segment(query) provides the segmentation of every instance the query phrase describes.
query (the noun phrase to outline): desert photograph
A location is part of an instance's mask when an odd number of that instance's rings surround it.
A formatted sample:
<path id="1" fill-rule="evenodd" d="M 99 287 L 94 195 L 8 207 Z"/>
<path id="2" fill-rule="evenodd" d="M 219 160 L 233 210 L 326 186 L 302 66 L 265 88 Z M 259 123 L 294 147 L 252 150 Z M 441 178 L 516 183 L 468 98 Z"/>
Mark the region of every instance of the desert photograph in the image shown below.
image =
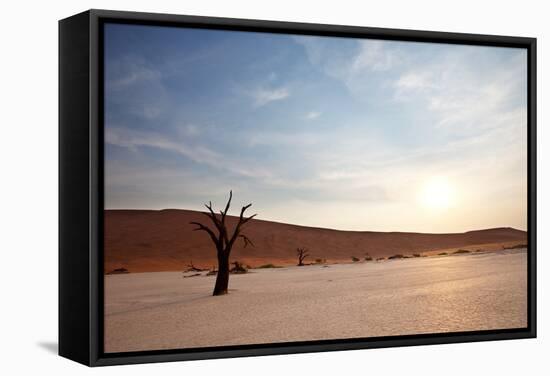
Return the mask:
<path id="1" fill-rule="evenodd" d="M 467 45 L 201 29 L 106 23 L 104 31 L 104 76 L 103 349 L 105 353 L 204 348 L 230 346 L 515 329 L 528 327 L 527 59 L 525 49 Z"/>

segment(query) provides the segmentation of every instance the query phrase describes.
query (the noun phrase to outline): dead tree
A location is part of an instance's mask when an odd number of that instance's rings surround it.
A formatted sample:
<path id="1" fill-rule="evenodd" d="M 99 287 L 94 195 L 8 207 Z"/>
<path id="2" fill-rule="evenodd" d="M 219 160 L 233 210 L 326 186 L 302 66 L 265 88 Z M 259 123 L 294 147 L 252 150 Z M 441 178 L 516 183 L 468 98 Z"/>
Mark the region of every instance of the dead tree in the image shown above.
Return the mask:
<path id="1" fill-rule="evenodd" d="M 206 269 L 202 269 L 195 267 L 192 261 L 192 259 L 188 265 L 187 264 L 187 269 L 188 273 L 190 271 L 200 272 L 205 270 Z"/>
<path id="2" fill-rule="evenodd" d="M 234 261 L 232 264 L 234 265 L 232 269 L 230 269 L 230 273 L 239 274 L 243 274 L 248 272 L 247 268 L 240 262 L 238 261 Z"/>
<path id="3" fill-rule="evenodd" d="M 203 212 L 212 222 L 215 228 L 213 229 L 199 222 L 189 222 L 197 227 L 193 231 L 203 231 L 207 233 L 214 244 L 217 252 L 218 266 L 218 271 L 215 285 L 213 293 L 214 296 L 227 294 L 229 277 L 229 257 L 233 246 L 237 238 L 242 238 L 244 242 L 245 247 L 249 244 L 253 246 L 252 241 L 245 235 L 241 233 L 243 226 L 258 214 L 245 217 L 245 212 L 252 204 L 245 205 L 242 208 L 236 225 L 231 235 L 226 223 L 226 217 L 231 204 L 232 194 L 231 190 L 225 210 L 221 210 L 219 216 L 214 212 L 211 201 L 205 205 L 209 212 Z"/>
<path id="4" fill-rule="evenodd" d="M 309 256 L 308 251 L 307 249 L 303 248 L 297 248 L 298 264 L 298 266 L 304 266 L 304 264 L 303 262 L 305 258 Z"/>

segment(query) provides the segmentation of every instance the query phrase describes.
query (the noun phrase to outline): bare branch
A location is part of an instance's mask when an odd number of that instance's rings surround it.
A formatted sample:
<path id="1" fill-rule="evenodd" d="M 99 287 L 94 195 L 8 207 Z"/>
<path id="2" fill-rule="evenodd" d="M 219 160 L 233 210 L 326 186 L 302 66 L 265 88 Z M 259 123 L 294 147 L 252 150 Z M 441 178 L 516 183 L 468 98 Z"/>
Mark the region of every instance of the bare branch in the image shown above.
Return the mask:
<path id="1" fill-rule="evenodd" d="M 231 202 L 232 198 L 232 190 L 230 190 L 230 193 L 228 201 L 226 205 L 225 210 L 221 211 L 222 215 L 222 223 L 224 223 L 225 217 L 227 214 L 230 207 Z"/>
<path id="2" fill-rule="evenodd" d="M 226 229 L 224 223 L 223 223 L 225 215 L 222 212 L 222 220 L 218 219 L 212 207 L 212 203 L 210 200 L 209 203 L 204 205 L 209 211 L 209 213 L 205 212 L 202 212 L 202 214 L 208 216 L 214 224 L 218 230 L 219 234 L 216 243 L 219 243 L 221 245 L 224 239 L 227 245 L 227 238 Z"/>
<path id="3" fill-rule="evenodd" d="M 239 235 L 241 230 L 241 227 L 246 223 L 255 217 L 258 214 L 255 214 L 249 217 L 245 218 L 244 215 L 245 211 L 253 204 L 251 203 L 242 207 L 238 222 L 236 226 L 233 234 L 230 241 L 229 240 L 229 245 L 232 246 Z"/>
<path id="4" fill-rule="evenodd" d="M 248 244 L 249 244 L 254 247 L 254 245 L 252 241 L 245 235 L 244 234 L 240 234 L 239 237 L 243 238 L 244 243 L 244 247 L 246 248 Z"/>
<path id="5" fill-rule="evenodd" d="M 207 212 L 200 212 L 201 214 L 206 216 L 215 224 L 216 228 L 220 228 L 219 227 L 218 223 L 219 221 L 216 216 L 211 213 Z"/>
<path id="6" fill-rule="evenodd" d="M 240 215 L 240 220 L 242 220 L 244 215 L 244 213 L 252 204 L 253 203 L 249 203 L 249 204 L 242 207 Z"/>
<path id="7" fill-rule="evenodd" d="M 217 246 L 219 245 L 219 241 L 213 231 L 208 227 L 198 222 L 191 222 L 189 223 L 197 226 L 199 226 L 192 231 L 203 231 L 207 232 L 213 241 Z"/>
<path id="8" fill-rule="evenodd" d="M 243 219 L 241 223 L 241 225 L 243 225 L 258 215 L 256 214 L 255 214 L 251 216 Z"/>
<path id="9" fill-rule="evenodd" d="M 209 211 L 209 213 L 203 212 L 201 213 L 209 217 L 214 223 L 218 229 L 221 229 L 221 223 L 219 219 L 217 218 L 215 213 L 213 210 L 211 200 L 208 204 L 204 204 L 204 205 Z"/>
<path id="10" fill-rule="evenodd" d="M 204 206 L 208 208 L 211 213 L 213 213 L 212 207 L 212 203 L 210 200 L 208 204 L 204 204 Z"/>
<path id="11" fill-rule="evenodd" d="M 232 198 L 232 190 L 230 190 L 230 193 L 228 201 L 226 205 L 225 209 L 226 210 L 220 211 L 221 217 L 221 226 L 223 230 L 220 235 L 224 238 L 222 239 L 224 240 L 226 245 L 230 242 L 229 241 L 227 232 L 227 228 L 225 224 L 225 219 L 229 210 Z"/>
<path id="12" fill-rule="evenodd" d="M 190 272 L 188 271 L 193 271 L 198 272 L 203 271 L 206 269 L 197 268 L 193 263 L 191 259 L 191 262 L 187 265 L 188 267 L 187 271 Z"/>

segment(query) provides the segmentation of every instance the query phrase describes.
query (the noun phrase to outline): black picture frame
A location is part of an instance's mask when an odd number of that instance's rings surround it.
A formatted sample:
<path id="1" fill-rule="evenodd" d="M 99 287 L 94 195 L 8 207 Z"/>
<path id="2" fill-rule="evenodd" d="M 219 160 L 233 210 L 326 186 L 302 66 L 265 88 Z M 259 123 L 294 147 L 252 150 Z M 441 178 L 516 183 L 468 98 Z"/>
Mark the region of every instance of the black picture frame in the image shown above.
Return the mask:
<path id="1" fill-rule="evenodd" d="M 59 355 L 89 366 L 250 356 L 436 344 L 528 338 L 536 338 L 536 57 L 536 39 L 532 38 L 345 26 L 145 13 L 98 10 L 90 10 L 59 21 Z M 528 56 L 528 324 L 526 329 L 500 330 L 350 339 L 217 347 L 177 350 L 166 350 L 105 354 L 102 349 L 103 337 L 103 269 L 102 265 L 103 215 L 103 103 L 103 76 L 102 25 L 106 22 L 177 26 L 199 28 L 362 38 L 524 48 Z"/>

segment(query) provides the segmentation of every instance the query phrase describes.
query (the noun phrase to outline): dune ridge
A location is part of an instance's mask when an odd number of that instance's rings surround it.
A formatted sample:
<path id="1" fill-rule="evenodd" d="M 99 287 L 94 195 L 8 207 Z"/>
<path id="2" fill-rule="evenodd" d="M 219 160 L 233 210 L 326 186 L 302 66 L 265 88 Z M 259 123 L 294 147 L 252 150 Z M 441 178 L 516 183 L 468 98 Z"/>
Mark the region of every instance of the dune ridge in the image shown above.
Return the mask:
<path id="1" fill-rule="evenodd" d="M 396 254 L 410 254 L 414 253 L 431 254 L 445 250 L 450 251 L 460 248 L 489 250 L 502 249 L 503 247 L 527 242 L 527 232 L 507 227 L 471 231 L 460 233 L 437 234 L 402 232 L 348 231 L 303 226 L 262 220 L 253 220 L 246 226 L 246 233 L 254 243 L 254 247 L 245 247 L 240 243 L 235 245 L 232 254 L 232 260 L 238 260 L 253 266 L 271 263 L 281 265 L 291 265 L 296 263 L 296 247 L 307 247 L 311 256 L 305 262 L 313 262 L 317 259 L 324 259 L 328 262 L 350 262 L 352 255 L 362 260 L 368 253 L 372 258 L 386 257 Z M 104 268 L 106 272 L 119 268 L 124 268 L 131 272 L 175 271 L 184 269 L 192 261 L 195 266 L 210 267 L 216 265 L 216 256 L 211 241 L 205 233 L 193 231 L 194 226 L 188 223 L 197 220 L 207 224 L 209 219 L 198 211 L 171 209 L 163 210 L 105 210 L 104 255 Z M 236 217 L 228 215 L 227 220 L 230 228 L 236 223 Z"/>

